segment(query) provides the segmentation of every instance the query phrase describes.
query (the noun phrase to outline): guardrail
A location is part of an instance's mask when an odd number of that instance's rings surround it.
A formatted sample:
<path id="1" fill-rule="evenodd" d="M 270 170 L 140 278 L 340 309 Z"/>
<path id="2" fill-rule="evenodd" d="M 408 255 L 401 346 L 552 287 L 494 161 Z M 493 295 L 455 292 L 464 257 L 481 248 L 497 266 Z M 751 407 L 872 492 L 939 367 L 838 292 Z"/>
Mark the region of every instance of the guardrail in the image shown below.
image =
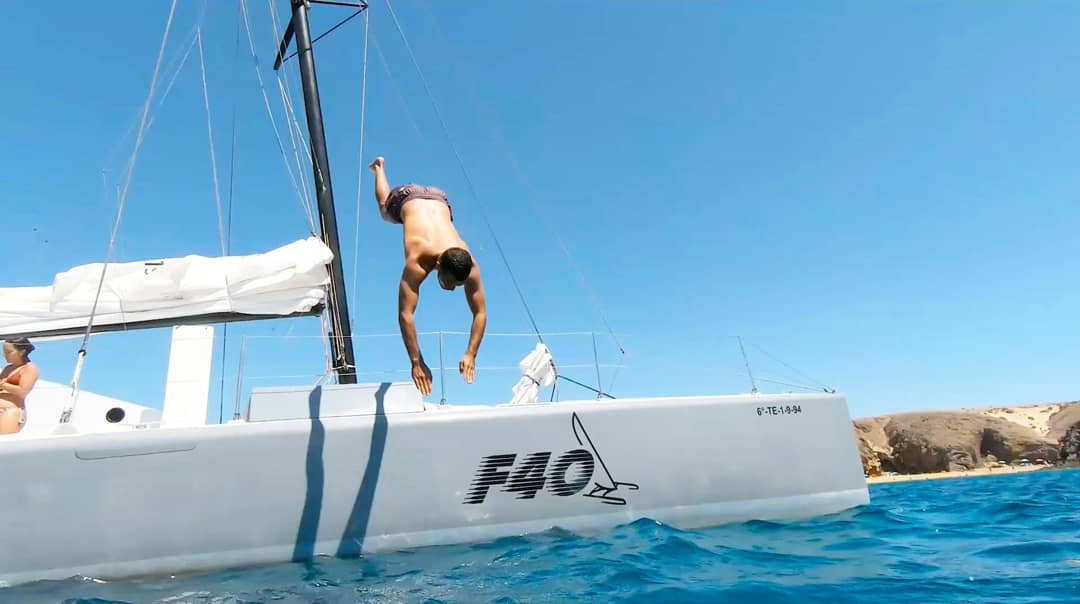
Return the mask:
<path id="1" fill-rule="evenodd" d="M 243 335 L 241 339 L 237 367 L 234 412 L 234 418 L 238 418 L 248 387 L 261 381 L 272 381 L 277 384 L 285 383 L 318 385 L 332 379 L 333 372 L 329 362 L 330 352 L 326 337 L 319 335 Z M 621 370 L 627 367 L 624 356 L 619 352 L 617 362 L 601 362 L 601 342 L 593 330 L 540 333 L 551 353 L 560 379 L 592 392 L 597 397 L 614 398 L 610 393 Z M 376 380 L 411 381 L 411 368 L 403 367 L 406 357 L 400 333 L 354 334 L 352 338 L 357 367 L 355 373 L 359 381 Z M 520 340 L 537 340 L 536 333 L 486 332 L 479 359 L 513 357 L 516 364 L 483 364 L 478 360 L 476 368 L 477 377 L 495 372 L 518 373 L 506 385 L 507 401 L 510 397 L 510 388 L 520 377 L 519 361 L 531 352 L 533 344 L 521 345 Z M 452 359 L 450 342 L 455 338 L 463 339 L 460 349 L 464 350 L 469 335 L 467 331 L 440 330 L 417 333 L 422 350 L 438 351 L 437 364 L 426 360 L 442 404 L 447 403 L 447 365 L 457 374 L 457 362 L 447 362 L 448 357 Z M 298 360 L 294 366 L 302 366 L 317 354 L 317 346 L 323 349 L 324 366 L 319 372 L 276 370 L 291 353 Z M 250 370 L 253 365 L 263 365 L 254 357 L 261 354 L 270 372 L 254 374 Z M 284 351 L 266 357 L 268 350 L 275 348 L 269 342 L 289 345 Z M 569 376 L 576 371 L 588 371 L 590 378 Z M 558 396 L 558 380 L 551 390 L 551 401 Z M 381 339 L 387 340 L 386 345 L 370 343 Z M 502 343 L 507 340 L 515 340 L 509 347 Z M 604 372 L 610 372 L 606 385 Z"/>
<path id="2" fill-rule="evenodd" d="M 486 332 L 477 361 L 476 380 L 472 385 L 455 385 L 456 363 L 453 356 L 465 349 L 470 334 L 466 331 L 437 330 L 417 333 L 418 339 L 432 373 L 433 393 L 443 405 L 449 401 L 486 404 L 510 401 L 513 387 L 521 377 L 518 362 L 531 352 L 538 336 L 533 332 Z M 317 385 L 333 379 L 329 345 L 326 335 L 241 335 L 235 387 L 234 417 L 238 418 L 250 386 L 260 383 L 279 385 Z M 588 396 L 613 398 L 614 385 L 621 372 L 630 367 L 621 349 L 597 331 L 564 331 L 539 334 L 551 352 L 559 377 L 550 389 L 550 401 L 559 398 L 559 382 L 590 392 Z M 764 383 L 779 391 L 832 391 L 788 364 L 754 345 L 766 359 L 757 359 L 752 374 L 746 350 L 732 346 L 728 359 L 710 358 L 704 363 L 688 359 L 690 370 L 706 372 L 710 382 L 726 392 L 756 391 Z M 353 334 L 352 338 L 357 367 L 355 373 L 359 381 L 412 381 L 400 332 L 384 333 Z M 785 375 L 772 374 L 763 363 L 767 359 L 784 368 Z M 485 363 L 487 359 L 513 359 L 513 364 L 502 362 Z M 509 374 L 508 380 L 491 379 L 492 374 Z M 452 393 L 458 387 L 466 387 L 468 392 Z M 271 342 L 288 347 L 275 349 Z M 252 373 L 251 367 L 259 367 L 259 373 Z"/>

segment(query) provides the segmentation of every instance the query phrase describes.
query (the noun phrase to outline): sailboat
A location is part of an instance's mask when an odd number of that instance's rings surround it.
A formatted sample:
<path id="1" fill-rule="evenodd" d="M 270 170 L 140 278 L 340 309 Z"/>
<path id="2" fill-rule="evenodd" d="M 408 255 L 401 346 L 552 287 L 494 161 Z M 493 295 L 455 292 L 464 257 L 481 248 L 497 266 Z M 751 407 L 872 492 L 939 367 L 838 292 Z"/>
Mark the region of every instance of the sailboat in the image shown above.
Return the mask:
<path id="1" fill-rule="evenodd" d="M 54 417 L 34 429 L 0 439 L 0 510 L 19 510 L 19 522 L 0 523 L 0 586 L 76 576 L 111 578 L 199 571 L 479 541 L 558 528 L 582 532 L 603 530 L 644 517 L 685 529 L 758 519 L 790 519 L 838 512 L 870 501 L 845 397 L 837 392 L 585 399 L 541 402 L 536 391 L 559 377 L 549 350 L 540 342 L 521 363 L 523 374 L 511 401 L 489 405 L 427 402 L 411 382 L 359 382 L 354 357 L 308 12 L 320 4 L 368 7 L 352 0 L 291 0 L 291 18 L 278 52 L 279 60 L 293 40 L 303 89 L 321 233 L 257 255 L 169 258 L 123 263 L 82 265 L 57 275 L 51 286 L 0 289 L 0 336 L 61 337 L 110 331 L 170 327 L 172 335 L 164 402 L 160 410 L 72 387 L 43 383 L 31 395 L 27 406 L 36 417 Z M 327 315 L 334 383 L 254 388 L 235 420 L 216 424 L 206 422 L 215 323 Z"/>

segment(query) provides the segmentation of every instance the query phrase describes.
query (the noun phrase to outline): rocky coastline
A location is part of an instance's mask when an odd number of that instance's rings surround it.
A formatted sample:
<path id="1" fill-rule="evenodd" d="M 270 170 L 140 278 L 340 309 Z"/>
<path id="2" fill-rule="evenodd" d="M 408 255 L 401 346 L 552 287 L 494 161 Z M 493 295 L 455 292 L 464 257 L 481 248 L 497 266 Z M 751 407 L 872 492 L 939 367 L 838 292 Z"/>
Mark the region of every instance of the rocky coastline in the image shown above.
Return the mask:
<path id="1" fill-rule="evenodd" d="M 1009 468 L 1050 467 L 1075 464 L 1080 456 L 1080 400 L 1071 402 L 897 413 L 854 420 L 854 429 L 865 473 L 869 477 L 916 475 L 923 476 L 939 473 L 961 473 Z"/>

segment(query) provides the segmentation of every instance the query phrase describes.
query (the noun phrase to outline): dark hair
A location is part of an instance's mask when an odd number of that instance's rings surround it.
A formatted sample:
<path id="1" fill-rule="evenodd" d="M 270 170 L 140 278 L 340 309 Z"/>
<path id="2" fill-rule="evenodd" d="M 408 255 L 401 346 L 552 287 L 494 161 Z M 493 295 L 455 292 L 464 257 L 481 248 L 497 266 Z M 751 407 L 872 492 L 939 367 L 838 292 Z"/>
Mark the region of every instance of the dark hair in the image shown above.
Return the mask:
<path id="1" fill-rule="evenodd" d="M 29 355 L 36 347 L 25 337 L 14 338 L 5 340 L 6 342 L 10 344 L 18 350 L 22 352 L 25 360 L 29 361 Z"/>
<path id="2" fill-rule="evenodd" d="M 440 270 L 445 271 L 451 275 L 456 281 L 463 282 L 467 279 L 473 266 L 473 260 L 468 251 L 458 247 L 451 247 L 444 251 L 440 257 Z"/>

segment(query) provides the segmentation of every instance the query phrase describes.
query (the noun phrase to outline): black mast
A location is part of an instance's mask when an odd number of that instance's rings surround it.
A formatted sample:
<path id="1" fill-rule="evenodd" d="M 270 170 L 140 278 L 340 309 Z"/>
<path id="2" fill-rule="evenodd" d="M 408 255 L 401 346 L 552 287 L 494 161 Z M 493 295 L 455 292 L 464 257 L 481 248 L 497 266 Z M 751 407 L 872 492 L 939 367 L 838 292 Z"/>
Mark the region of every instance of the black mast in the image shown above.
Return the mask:
<path id="1" fill-rule="evenodd" d="M 302 83 L 307 124 L 309 133 L 315 185 L 323 240 L 333 253 L 329 298 L 327 308 L 331 318 L 330 341 L 334 367 L 340 384 L 356 384 L 355 364 L 335 209 L 320 101 L 307 11 L 310 4 L 317 3 L 351 6 L 359 9 L 356 14 L 367 8 L 366 3 L 325 0 L 291 0 L 293 15 L 284 35 L 274 66 L 276 71 L 284 60 L 283 56 L 291 37 L 295 34 L 300 75 Z"/>

